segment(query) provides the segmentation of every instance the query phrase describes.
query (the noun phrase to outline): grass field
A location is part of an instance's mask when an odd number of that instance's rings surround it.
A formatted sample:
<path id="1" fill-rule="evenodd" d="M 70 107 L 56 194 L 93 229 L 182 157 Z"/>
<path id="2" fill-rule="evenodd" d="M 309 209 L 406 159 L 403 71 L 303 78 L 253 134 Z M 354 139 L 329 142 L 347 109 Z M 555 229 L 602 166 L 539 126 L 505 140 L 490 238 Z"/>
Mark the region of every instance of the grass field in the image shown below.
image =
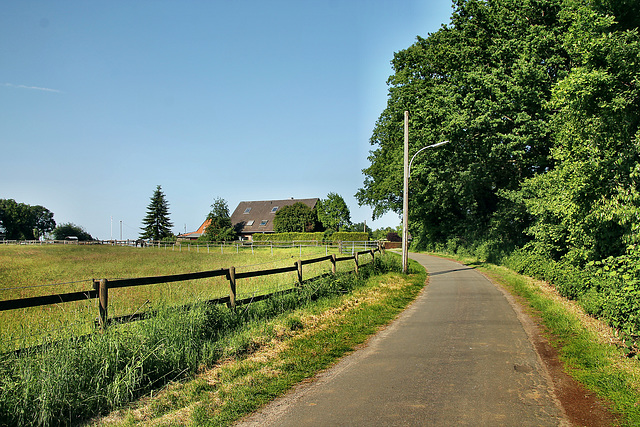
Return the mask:
<path id="1" fill-rule="evenodd" d="M 141 321 L 105 329 L 82 338 L 61 340 L 19 352 L 0 353 L 0 425 L 72 425 L 123 406 L 170 383 L 181 382 L 194 377 L 197 373 L 229 360 L 252 354 L 271 339 L 306 328 L 306 319 L 295 313 L 300 309 L 328 309 L 333 302 L 348 298 L 354 290 L 363 289 L 346 308 L 363 305 L 369 292 L 364 290 L 371 277 L 400 269 L 398 257 L 389 254 L 363 265 L 358 274 L 340 273 L 306 281 L 297 291 L 282 294 L 235 309 L 223 305 L 195 304 L 179 309 L 169 308 L 161 302 L 156 305 L 160 315 Z M 293 355 L 286 383 L 291 384 L 312 372 L 311 364 L 316 368 L 320 362 L 328 363 L 366 337 L 347 321 L 344 335 L 331 336 L 337 346 L 324 345 L 323 338 L 309 342 L 313 347 L 311 353 Z M 80 270 L 100 264 L 98 260 L 86 262 L 88 255 L 99 253 L 105 260 L 124 252 L 132 255 L 125 262 L 142 255 L 141 262 L 157 256 L 149 265 L 157 264 L 163 267 L 153 267 L 156 275 L 172 273 L 170 264 L 173 260 L 169 254 L 159 257 L 163 251 L 155 249 L 112 248 L 90 249 L 70 255 L 65 249 L 43 248 L 40 259 L 31 259 L 31 267 L 51 254 L 47 251 L 58 251 L 53 260 L 75 256 Z M 279 263 L 290 266 L 294 260 L 287 252 L 270 254 L 270 248 L 265 258 L 242 258 L 254 264 L 244 264 L 244 269 L 254 269 Z M 375 332 L 375 325 L 388 320 L 390 315 L 383 315 L 380 307 L 369 307 L 361 323 L 367 333 Z M 233 406 L 225 418 L 234 419 L 243 413 Z M 280 394 L 287 386 L 278 381 L 269 388 Z M 55 322 L 62 330 L 68 326 L 59 312 Z M 248 396 L 246 388 L 240 388 L 238 396 L 246 396 L 254 406 L 257 401 Z M 318 348 L 329 352 L 326 357 L 314 358 Z M 423 279 L 414 285 L 413 295 L 423 285 Z M 18 257 L 24 266 L 32 255 Z M 343 268 L 353 269 L 353 262 L 343 262 Z M 140 265 L 134 271 L 145 271 L 148 267 Z M 25 289 L 4 289 L 7 293 L 21 291 Z M 22 255 L 23 249 L 14 249 L 14 255 Z M 269 290 L 286 284 L 269 284 Z M 205 263 L 213 260 L 206 260 L 208 254 L 200 254 Z M 396 286 L 384 286 L 393 292 Z M 314 257 L 324 254 L 317 249 Z M 8 277 L 9 269 L 5 268 L 3 274 Z M 400 297 L 394 294 L 391 304 Z M 194 299 L 187 291 L 184 296 Z M 395 312 L 399 309 L 394 305 L 391 309 Z M 238 401 L 232 396 L 230 403 Z M 311 314 L 310 321 L 318 315 Z M 200 416 L 209 415 L 201 411 Z"/>
<path id="2" fill-rule="evenodd" d="M 90 290 L 93 286 L 92 280 L 103 278 L 111 279 L 166 275 L 219 269 L 234 266 L 237 272 L 260 270 L 294 265 L 295 260 L 323 256 L 327 253 L 335 253 L 336 249 L 322 246 L 295 248 L 233 248 L 216 246 L 206 247 L 181 247 L 139 248 L 112 246 L 45 245 L 41 246 L 1 245 L 0 250 L 0 300 L 6 300 Z M 0 352 L 36 344 L 45 339 L 53 339 L 85 333 L 91 330 L 98 313 L 97 299 L 91 300 L 0 312 Z M 224 277 L 117 289 L 109 292 L 109 316 L 117 316 L 146 311 L 159 306 L 186 304 L 228 295 L 228 281 Z M 293 286 L 296 280 L 296 272 L 238 281 L 238 297 L 268 293 Z M 304 278 L 330 271 L 330 262 L 304 266 Z M 353 263 L 338 263 L 339 271 L 353 269 Z"/>

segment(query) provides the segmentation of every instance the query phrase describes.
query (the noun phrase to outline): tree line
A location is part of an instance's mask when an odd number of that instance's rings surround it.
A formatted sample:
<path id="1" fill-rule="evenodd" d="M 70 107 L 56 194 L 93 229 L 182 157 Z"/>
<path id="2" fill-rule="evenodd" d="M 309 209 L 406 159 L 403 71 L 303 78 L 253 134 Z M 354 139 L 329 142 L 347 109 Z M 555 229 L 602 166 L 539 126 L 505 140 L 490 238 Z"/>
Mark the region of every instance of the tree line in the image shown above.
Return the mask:
<path id="1" fill-rule="evenodd" d="M 397 237 L 396 230 L 389 229 L 375 230 L 367 229 L 365 223 L 351 223 L 349 208 L 340 194 L 330 192 L 325 199 L 320 199 L 313 209 L 301 202 L 279 208 L 274 217 L 274 232 L 278 233 L 295 232 L 324 232 L 327 238 L 337 231 L 368 231 L 372 238 L 383 239 L 389 234 L 392 238 Z M 160 240 L 177 238 L 171 231 L 172 223 L 170 219 L 169 205 L 162 188 L 158 185 L 150 200 L 140 236 L 143 239 Z M 237 240 L 241 225 L 232 224 L 230 210 L 227 203 L 223 198 L 216 197 L 211 205 L 211 209 L 206 218 L 208 224 L 199 240 L 209 242 L 217 242 Z"/>
<path id="2" fill-rule="evenodd" d="M 402 212 L 403 111 L 410 111 L 410 155 L 427 145 L 446 140 L 450 143 L 421 153 L 414 161 L 409 188 L 409 230 L 418 249 L 450 246 L 485 247 L 497 257 L 520 247 L 553 260 L 582 265 L 635 252 L 640 230 L 640 56 L 640 3 L 632 0 L 455 0 L 450 23 L 393 55 L 387 106 L 378 119 L 371 138 L 370 166 L 364 170 L 364 186 L 355 194 L 360 204 L 373 206 L 375 217 L 389 211 Z"/>
<path id="3" fill-rule="evenodd" d="M 303 203 L 297 203 L 291 206 L 285 206 L 276 213 L 274 220 L 274 232 L 324 232 L 328 237 L 337 231 L 368 231 L 371 237 L 382 240 L 389 232 L 393 239 L 397 230 L 383 229 L 374 231 L 367 228 L 365 223 L 351 223 L 349 210 L 343 198 L 336 193 L 329 193 L 325 199 L 320 199 L 315 208 L 311 209 Z M 56 225 L 52 212 L 40 205 L 32 206 L 9 199 L 0 199 L 0 235 L 4 234 L 6 240 L 35 240 L 41 237 L 52 237 L 58 241 L 72 236 L 81 241 L 95 240 L 83 227 L 70 223 Z M 152 195 L 142 222 L 140 238 L 158 241 L 165 240 L 172 241 L 177 238 L 172 231 L 173 224 L 170 218 L 169 204 L 161 186 L 158 185 Z M 209 223 L 201 240 L 208 241 L 229 241 L 238 239 L 238 231 L 231 222 L 228 204 L 223 198 L 216 198 L 211 206 L 211 210 L 207 216 Z"/>
<path id="4" fill-rule="evenodd" d="M 16 202 L 14 199 L 0 199 L 0 234 L 7 240 L 36 240 L 42 237 L 52 236 L 55 240 L 63 240 L 70 236 L 76 237 L 80 240 L 92 240 L 93 238 L 83 228 L 72 223 L 66 223 L 57 225 L 54 219 L 54 214 L 48 209 L 40 205 L 33 206 L 23 203 Z"/>

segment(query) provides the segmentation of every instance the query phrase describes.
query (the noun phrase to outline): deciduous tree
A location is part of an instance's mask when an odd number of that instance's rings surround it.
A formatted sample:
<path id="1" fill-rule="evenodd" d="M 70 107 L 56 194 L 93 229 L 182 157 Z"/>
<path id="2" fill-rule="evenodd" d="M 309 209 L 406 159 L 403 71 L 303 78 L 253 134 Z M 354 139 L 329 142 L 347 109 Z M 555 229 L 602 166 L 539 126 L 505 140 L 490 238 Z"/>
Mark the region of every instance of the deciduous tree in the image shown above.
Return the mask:
<path id="1" fill-rule="evenodd" d="M 330 192 L 325 199 L 318 200 L 317 211 L 318 220 L 321 222 L 325 229 L 330 229 L 334 231 L 339 231 L 351 224 L 350 216 L 350 212 L 348 207 L 342 196 L 336 193 Z"/>
<path id="2" fill-rule="evenodd" d="M 70 237 L 76 237 L 80 241 L 90 241 L 95 239 L 82 227 L 72 223 L 65 223 L 56 227 L 53 231 L 54 239 L 57 240 L 64 240 Z"/>
<path id="3" fill-rule="evenodd" d="M 410 111 L 410 156 L 426 145 L 446 140 L 451 142 L 439 148 L 422 152 L 413 162 L 409 192 L 410 232 L 420 245 L 444 242 L 459 235 L 471 240 L 493 236 L 515 244 L 521 240 L 527 219 L 521 206 L 515 206 L 511 200 L 500 197 L 500 191 L 518 189 L 522 181 L 550 168 L 549 154 L 552 143 L 550 122 L 554 112 L 548 103 L 554 84 L 569 70 L 570 62 L 562 45 L 562 37 L 569 24 L 560 19 L 562 0 L 457 0 L 450 24 L 425 38 L 419 37 L 412 46 L 395 54 L 392 63 L 394 74 L 388 79 L 389 95 L 387 106 L 377 121 L 371 140 L 370 166 L 364 170 L 365 184 L 356 195 L 359 202 L 374 207 L 374 218 L 389 211 L 402 212 L 403 165 L 403 111 Z"/>
<path id="4" fill-rule="evenodd" d="M 316 211 L 311 209 L 305 204 L 301 202 L 297 202 L 292 205 L 281 207 L 276 213 L 274 219 L 274 232 L 278 233 L 289 232 L 311 232 L 316 231 L 316 224 L 318 220 Z"/>
<path id="5" fill-rule="evenodd" d="M 534 239 L 531 246 L 545 255 L 557 259 L 563 258 L 581 266 L 586 262 L 624 254 L 628 245 L 637 242 L 640 228 L 640 42 L 637 29 L 640 17 L 636 16 L 636 30 L 620 30 L 614 18 L 615 9 L 599 14 L 588 4 L 575 0 L 573 7 L 564 10 L 564 18 L 570 25 L 564 36 L 564 43 L 573 66 L 569 73 L 555 86 L 550 105 L 558 112 L 551 124 L 556 142 L 551 154 L 555 167 L 546 173 L 525 181 L 523 188 L 515 197 L 521 197 L 535 221 L 527 231 Z"/>
<path id="6" fill-rule="evenodd" d="M 221 198 L 216 198 L 211 206 L 211 210 L 207 217 L 209 223 L 206 228 L 202 240 L 219 242 L 235 240 L 237 238 L 237 234 L 233 227 L 231 222 L 229 209 L 226 201 Z"/>
<path id="7" fill-rule="evenodd" d="M 33 240 L 50 232 L 55 228 L 56 224 L 53 218 L 54 214 L 44 207 L 39 205 L 33 206 L 22 203 L 18 203 L 12 199 L 0 199 L 0 225 L 5 231 L 6 238 L 10 240 Z"/>

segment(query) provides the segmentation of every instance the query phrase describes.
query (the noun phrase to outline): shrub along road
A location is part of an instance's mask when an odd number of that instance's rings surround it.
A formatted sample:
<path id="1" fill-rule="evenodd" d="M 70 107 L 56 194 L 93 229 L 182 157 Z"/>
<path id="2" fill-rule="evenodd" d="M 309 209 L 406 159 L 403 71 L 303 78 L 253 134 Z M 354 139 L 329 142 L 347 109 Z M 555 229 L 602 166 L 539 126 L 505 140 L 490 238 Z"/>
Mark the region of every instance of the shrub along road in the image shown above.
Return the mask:
<path id="1" fill-rule="evenodd" d="M 313 383 L 303 385 L 245 420 L 241 425 L 518 425 L 524 426 L 567 425 L 584 422 L 568 416 L 554 390 L 554 381 L 532 342 L 534 325 L 506 295 L 483 275 L 472 269 L 455 262 L 426 255 L 412 254 L 429 272 L 429 284 L 415 302 L 391 325 L 372 339 L 366 347 L 348 356 L 331 369 L 318 376 Z M 589 403 L 587 411 L 582 413 L 590 425 L 606 425 L 610 422 L 605 411 Z"/>

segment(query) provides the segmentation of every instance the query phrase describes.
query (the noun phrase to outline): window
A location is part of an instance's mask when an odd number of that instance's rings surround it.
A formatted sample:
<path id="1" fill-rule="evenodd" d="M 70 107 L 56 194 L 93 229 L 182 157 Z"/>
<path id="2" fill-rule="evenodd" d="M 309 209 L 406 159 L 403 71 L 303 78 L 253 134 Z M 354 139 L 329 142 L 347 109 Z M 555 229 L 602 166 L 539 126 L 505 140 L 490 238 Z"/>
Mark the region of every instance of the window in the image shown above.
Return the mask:
<path id="1" fill-rule="evenodd" d="M 251 220 L 247 222 L 246 225 L 247 226 L 253 226 L 255 221 L 253 220 Z"/>
<path id="2" fill-rule="evenodd" d="M 252 208 L 250 207 L 249 207 L 245 209 L 244 214 L 249 214 Z"/>
<path id="3" fill-rule="evenodd" d="M 276 206 L 272 208 L 271 213 L 276 213 L 279 208 L 280 207 Z"/>
<path id="4" fill-rule="evenodd" d="M 260 224 L 260 226 L 266 226 L 268 222 L 268 220 L 262 220 Z"/>

